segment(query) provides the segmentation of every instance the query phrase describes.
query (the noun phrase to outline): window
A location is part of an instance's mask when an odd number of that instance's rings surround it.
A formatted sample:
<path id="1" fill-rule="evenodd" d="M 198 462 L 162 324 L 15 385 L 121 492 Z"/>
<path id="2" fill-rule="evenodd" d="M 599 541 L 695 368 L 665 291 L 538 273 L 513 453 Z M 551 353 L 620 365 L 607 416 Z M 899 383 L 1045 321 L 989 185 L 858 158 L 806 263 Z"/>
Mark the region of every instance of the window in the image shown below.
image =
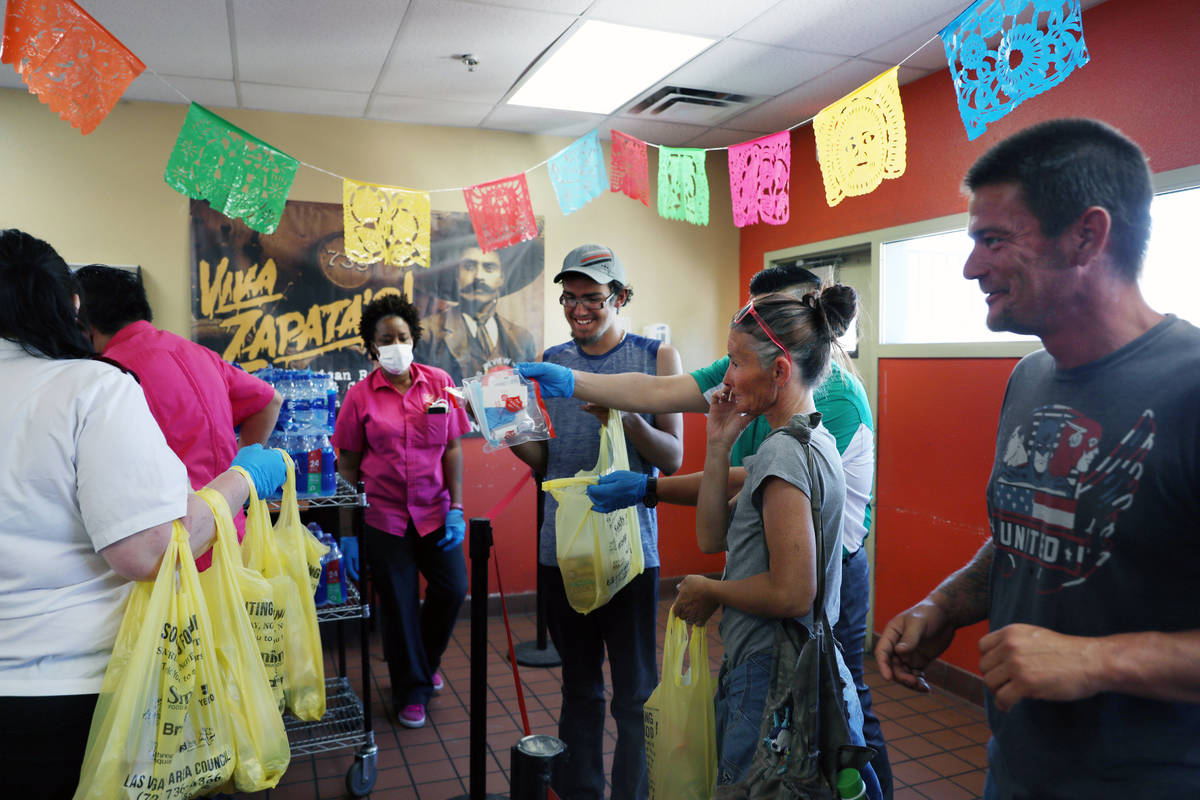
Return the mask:
<path id="1" fill-rule="evenodd" d="M 906 344 L 1035 341 L 1033 337 L 990 331 L 986 326 L 987 305 L 977 282 L 964 279 L 961 271 L 973 244 L 963 229 L 883 243 L 880 249 L 880 270 L 882 289 L 880 340 L 882 344 Z"/>
<path id="2" fill-rule="evenodd" d="M 976 281 L 964 280 L 961 270 L 973 244 L 963 229 L 880 243 L 881 310 L 880 343 L 887 344 L 975 343 L 980 342 L 1033 342 L 1036 338 L 986 329 L 986 303 Z M 1140 283 L 1146 300 L 1155 311 L 1173 313 L 1195 324 L 1200 324 L 1200 273 L 1194 248 L 1189 241 L 1191 227 L 1200 216 L 1200 187 L 1157 195 L 1152 206 L 1152 233 Z"/>
<path id="3" fill-rule="evenodd" d="M 1196 325 L 1200 325 L 1200 263 L 1194 243 L 1190 241 L 1191 228 L 1200 217 L 1200 187 L 1157 195 L 1151 208 L 1152 224 L 1151 238 L 1140 281 L 1142 293 L 1150 307 L 1161 313 L 1172 313 Z"/>

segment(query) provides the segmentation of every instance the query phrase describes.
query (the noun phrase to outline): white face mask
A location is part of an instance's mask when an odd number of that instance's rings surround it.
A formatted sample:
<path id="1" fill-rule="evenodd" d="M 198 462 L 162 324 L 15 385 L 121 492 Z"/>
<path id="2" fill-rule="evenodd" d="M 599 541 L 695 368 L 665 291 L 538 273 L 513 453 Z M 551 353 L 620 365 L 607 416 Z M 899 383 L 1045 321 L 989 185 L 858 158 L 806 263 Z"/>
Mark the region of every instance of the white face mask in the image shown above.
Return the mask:
<path id="1" fill-rule="evenodd" d="M 389 373 L 398 375 L 407 372 L 413 360 L 413 345 L 409 343 L 398 343 L 377 347 L 378 353 L 378 361 L 381 367 Z"/>

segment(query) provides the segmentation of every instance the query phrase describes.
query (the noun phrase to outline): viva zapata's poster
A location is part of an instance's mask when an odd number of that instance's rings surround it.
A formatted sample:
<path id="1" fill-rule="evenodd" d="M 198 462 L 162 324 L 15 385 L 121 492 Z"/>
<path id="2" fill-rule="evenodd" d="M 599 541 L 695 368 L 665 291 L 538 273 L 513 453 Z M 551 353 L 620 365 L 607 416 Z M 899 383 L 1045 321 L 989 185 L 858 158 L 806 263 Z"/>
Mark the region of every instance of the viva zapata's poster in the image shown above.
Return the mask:
<path id="1" fill-rule="evenodd" d="M 384 293 L 400 294 L 408 287 L 421 316 L 422 336 L 415 349 L 416 361 L 446 369 L 458 384 L 494 364 L 537 359 L 542 351 L 544 230 L 539 223 L 539 238 L 488 253 L 480 251 L 466 212 L 432 212 L 429 266 L 395 266 L 382 262 L 361 265 L 350 260 L 344 251 L 343 210 L 340 204 L 288 201 L 275 234 L 262 234 L 211 209 L 206 201 L 191 201 L 193 339 L 252 372 L 268 366 L 287 369 L 306 368 L 335 375 L 341 393 L 373 368 L 362 344 L 360 324 L 364 306 Z"/>

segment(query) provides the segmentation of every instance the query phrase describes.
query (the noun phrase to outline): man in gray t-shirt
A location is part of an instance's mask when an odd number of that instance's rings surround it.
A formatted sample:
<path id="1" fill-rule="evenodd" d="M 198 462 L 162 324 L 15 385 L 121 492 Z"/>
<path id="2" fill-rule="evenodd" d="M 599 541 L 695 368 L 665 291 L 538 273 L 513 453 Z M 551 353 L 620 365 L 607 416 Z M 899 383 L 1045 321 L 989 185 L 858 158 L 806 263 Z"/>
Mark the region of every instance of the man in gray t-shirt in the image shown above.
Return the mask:
<path id="1" fill-rule="evenodd" d="M 1200 582 L 1200 418 L 1200 330 L 1148 307 L 1136 282 L 1149 235 L 1151 182 L 1144 155 L 1134 143 L 1101 122 L 1056 119 L 1027 129 L 994 146 L 971 167 L 964 183 L 970 192 L 968 232 L 976 243 L 963 271 L 987 296 L 989 329 L 1038 335 L 1045 349 L 1023 359 L 1010 378 L 1001 413 L 995 458 L 987 493 L 991 538 L 970 562 L 917 604 L 888 623 L 875 651 L 883 676 L 927 692 L 923 668 L 947 648 L 957 629 L 987 618 L 991 632 L 979 642 L 992 734 L 985 798 L 1072 797 L 1111 799 L 1200 796 L 1200 606 L 1193 595 Z"/>

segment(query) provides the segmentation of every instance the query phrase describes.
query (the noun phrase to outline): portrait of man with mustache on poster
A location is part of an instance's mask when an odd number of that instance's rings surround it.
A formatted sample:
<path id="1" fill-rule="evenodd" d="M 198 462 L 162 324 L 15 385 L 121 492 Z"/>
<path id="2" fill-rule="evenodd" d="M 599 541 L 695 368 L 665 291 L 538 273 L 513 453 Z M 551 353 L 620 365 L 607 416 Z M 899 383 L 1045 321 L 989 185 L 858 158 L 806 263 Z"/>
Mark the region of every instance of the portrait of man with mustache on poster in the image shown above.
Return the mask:
<path id="1" fill-rule="evenodd" d="M 441 310 L 428 306 L 421 322 L 423 332 L 414 354 L 416 361 L 445 369 L 457 384 L 494 366 L 537 360 L 542 350 L 536 335 L 511 318 L 511 301 L 504 315 L 498 311 L 508 297 L 528 287 L 526 302 L 518 307 L 521 320 L 541 331 L 540 285 L 534 281 L 542 274 L 544 255 L 542 237 L 487 253 L 480 248 L 466 214 L 434 214 L 431 270 L 416 275 L 418 294 L 434 300 Z"/>

